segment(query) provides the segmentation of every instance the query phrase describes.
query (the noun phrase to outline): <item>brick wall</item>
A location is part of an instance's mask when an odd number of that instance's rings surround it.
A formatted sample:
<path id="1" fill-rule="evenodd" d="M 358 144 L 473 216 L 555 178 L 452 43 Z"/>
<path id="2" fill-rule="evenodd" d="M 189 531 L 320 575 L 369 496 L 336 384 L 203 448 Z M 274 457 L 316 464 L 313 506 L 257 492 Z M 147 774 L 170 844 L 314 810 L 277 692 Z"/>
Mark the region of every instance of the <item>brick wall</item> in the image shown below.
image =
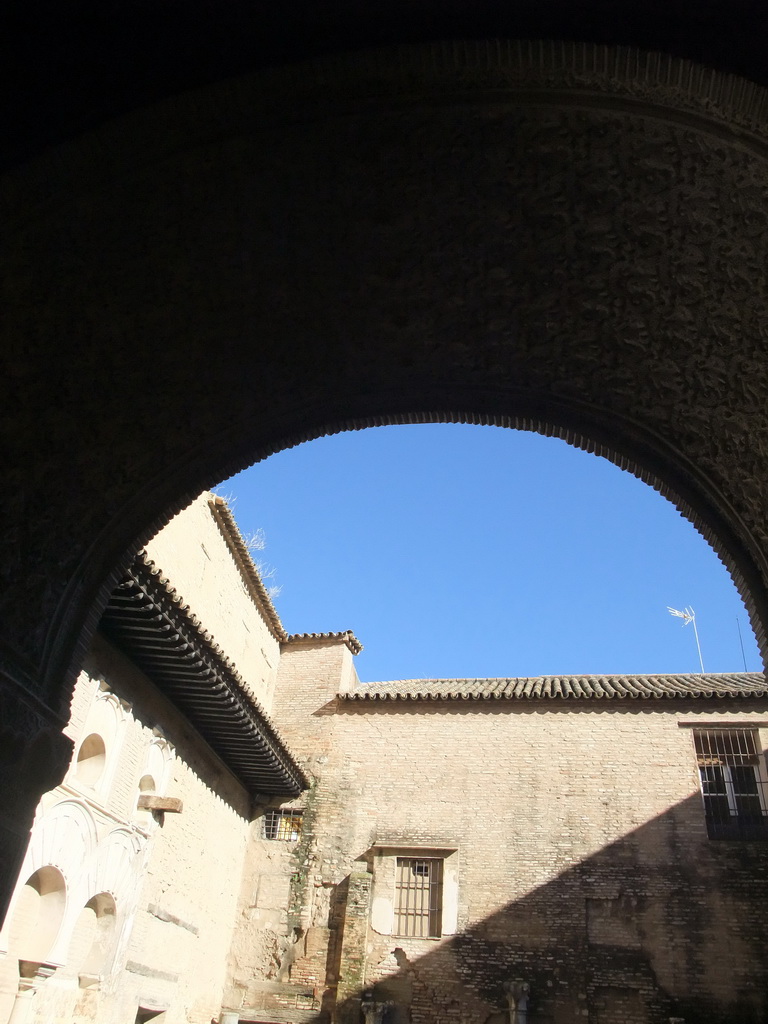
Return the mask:
<path id="1" fill-rule="evenodd" d="M 346 898 L 348 857 L 345 839 L 355 807 L 330 797 L 332 791 L 317 785 L 330 758 L 335 758 L 335 699 L 340 687 L 357 681 L 352 655 L 344 640 L 309 640 L 283 644 L 272 711 L 273 719 L 312 782 L 310 790 L 292 801 L 273 801 L 258 808 L 246 855 L 239 907 L 229 958 L 229 984 L 225 993 L 225 1005 L 238 1009 L 269 1009 L 278 1014 L 289 1004 L 318 1009 L 330 984 L 335 995 L 335 972 L 331 965 L 337 955 Z M 268 808 L 302 808 L 304 828 L 301 842 L 295 844 L 262 839 L 261 817 Z"/>
<path id="2" fill-rule="evenodd" d="M 768 708 L 751 701 L 594 701 L 329 703 L 333 660 L 340 666 L 343 654 L 328 649 L 302 652 L 279 683 L 275 707 L 280 728 L 314 773 L 307 854 L 313 876 L 338 896 L 361 869 L 373 871 L 376 852 L 444 848 L 458 863 L 458 933 L 437 939 L 408 939 L 377 931 L 368 919 L 364 940 L 357 934 L 357 950 L 365 949 L 364 983 L 380 1001 L 392 1003 L 384 1018 L 422 1023 L 509 1020 L 504 984 L 519 977 L 531 983 L 528 1021 L 557 1024 L 579 1020 L 618 1024 L 665 1024 L 672 1015 L 690 1024 L 754 1024 L 768 1020 L 765 949 L 768 938 L 768 844 L 707 839 L 690 728 L 680 728 L 680 722 L 767 722 Z M 346 991 L 356 966 L 345 958 L 349 944 L 350 912 L 309 903 L 306 912 L 310 927 L 330 928 L 325 1005 Z M 296 958 L 296 977 L 308 977 L 309 964 Z M 313 951 L 313 978 L 320 955 Z"/>

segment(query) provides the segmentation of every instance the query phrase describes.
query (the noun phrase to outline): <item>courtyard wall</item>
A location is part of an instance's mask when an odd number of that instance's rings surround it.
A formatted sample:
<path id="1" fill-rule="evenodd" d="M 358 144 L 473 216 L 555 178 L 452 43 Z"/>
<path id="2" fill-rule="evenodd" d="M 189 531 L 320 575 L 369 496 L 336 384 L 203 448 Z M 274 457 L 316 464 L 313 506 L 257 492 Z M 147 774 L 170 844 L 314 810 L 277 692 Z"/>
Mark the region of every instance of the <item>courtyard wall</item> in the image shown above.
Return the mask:
<path id="1" fill-rule="evenodd" d="M 764 780 L 768 717 L 762 699 L 563 699 L 358 701 L 331 693 L 334 658 L 340 689 L 349 691 L 344 645 L 316 645 L 314 677 L 309 649 L 282 665 L 275 705 L 283 734 L 316 780 L 306 799 L 303 843 L 283 852 L 294 876 L 299 868 L 310 878 L 301 912 L 302 936 L 291 969 L 291 983 L 314 993 L 319 1014 L 358 1022 L 363 991 L 383 1008 L 383 1019 L 426 1024 L 507 1021 L 509 1009 L 506 987 L 521 979 L 530 986 L 527 1020 L 555 1024 L 582 1020 L 604 1024 L 665 1024 L 674 1016 L 693 1024 L 754 1024 L 768 1020 L 766 951 L 768 896 L 768 844 L 755 841 L 717 841 L 708 839 L 691 726 L 734 724 L 759 730 Z M 419 939 L 393 934 L 394 868 L 398 855 L 444 859 L 442 936 Z M 280 845 L 262 840 L 251 848 L 252 874 L 272 870 L 262 848 Z M 263 1008 L 286 1002 L 287 993 L 250 993 Z"/>

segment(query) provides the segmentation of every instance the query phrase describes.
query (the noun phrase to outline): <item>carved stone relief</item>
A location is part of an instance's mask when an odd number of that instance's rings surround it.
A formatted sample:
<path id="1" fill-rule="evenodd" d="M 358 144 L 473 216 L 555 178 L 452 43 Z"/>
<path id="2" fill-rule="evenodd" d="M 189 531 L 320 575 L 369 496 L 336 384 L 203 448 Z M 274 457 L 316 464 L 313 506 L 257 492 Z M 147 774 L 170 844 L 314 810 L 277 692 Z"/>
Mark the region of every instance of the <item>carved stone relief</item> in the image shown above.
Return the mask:
<path id="1" fill-rule="evenodd" d="M 10 466 L 0 536 L 0 617 L 6 674 L 35 691 L 60 718 L 66 709 L 67 687 L 122 561 L 197 491 L 278 448 L 341 427 L 436 419 L 493 422 L 556 434 L 629 467 L 675 500 L 724 558 L 748 603 L 760 643 L 768 620 L 766 489 L 768 470 L 767 258 L 768 180 L 765 95 L 759 88 L 664 58 L 583 46 L 475 43 L 336 59 L 227 83 L 130 117 L 69 145 L 0 183 L 7 223 L 2 295 L 10 370 L 0 412 Z"/>

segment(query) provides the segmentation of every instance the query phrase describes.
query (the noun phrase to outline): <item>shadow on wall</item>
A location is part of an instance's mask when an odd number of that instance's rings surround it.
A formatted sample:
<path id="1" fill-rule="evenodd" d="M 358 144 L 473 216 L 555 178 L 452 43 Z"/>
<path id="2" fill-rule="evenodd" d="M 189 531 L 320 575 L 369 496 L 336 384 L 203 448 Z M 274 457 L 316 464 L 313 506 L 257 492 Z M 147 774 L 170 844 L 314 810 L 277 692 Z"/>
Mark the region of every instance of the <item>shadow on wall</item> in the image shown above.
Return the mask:
<path id="1" fill-rule="evenodd" d="M 765 1024 L 768 1013 L 768 842 L 708 841 L 701 798 L 696 794 L 503 908 L 418 956 L 413 954 L 413 940 L 368 933 L 369 964 L 366 989 L 337 1006 L 337 1019 L 345 1024 L 404 1024 L 409 1021 L 497 1024 L 575 1024 L 667 1024 L 676 1018 L 688 1024 Z M 343 935 L 329 951 L 328 978 L 330 983 L 344 967 L 339 952 Z M 553 837 L 560 858 L 568 838 Z M 326 1003 L 314 1021 L 329 1020 Z M 493 828 L 493 822 L 478 822 L 478 827 Z M 517 999 L 518 1016 L 511 1012 Z"/>

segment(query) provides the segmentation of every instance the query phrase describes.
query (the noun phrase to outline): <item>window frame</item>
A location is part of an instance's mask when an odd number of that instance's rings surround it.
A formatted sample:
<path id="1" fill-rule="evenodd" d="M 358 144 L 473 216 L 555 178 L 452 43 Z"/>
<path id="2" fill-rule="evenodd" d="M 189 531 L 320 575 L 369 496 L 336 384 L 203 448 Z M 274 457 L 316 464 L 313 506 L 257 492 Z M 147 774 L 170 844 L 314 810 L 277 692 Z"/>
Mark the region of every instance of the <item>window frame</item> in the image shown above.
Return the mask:
<path id="1" fill-rule="evenodd" d="M 376 846 L 371 849 L 373 878 L 370 923 L 373 931 L 383 935 L 390 935 L 406 942 L 435 942 L 458 933 L 458 894 L 459 856 L 458 847 L 403 845 Z M 397 894 L 398 861 L 440 861 L 441 885 L 439 907 L 434 908 L 434 917 L 428 929 L 432 934 L 418 935 L 407 935 L 398 930 Z"/>
<path id="2" fill-rule="evenodd" d="M 766 773 L 765 756 L 761 748 L 759 727 L 740 723 L 739 725 L 700 725 L 692 728 L 692 738 L 696 759 L 699 784 L 708 838 L 714 840 L 768 841 L 768 777 Z M 753 783 L 738 782 L 738 776 L 745 771 Z M 759 814 L 755 810 L 755 803 L 759 808 Z"/>
<path id="3" fill-rule="evenodd" d="M 396 865 L 394 914 L 395 918 L 393 935 L 405 938 L 440 938 L 442 934 L 442 916 L 444 857 L 403 857 L 397 856 Z"/>
<path id="4" fill-rule="evenodd" d="M 270 808 L 264 812 L 261 821 L 261 838 L 266 841 L 289 842 L 299 842 L 302 836 L 304 821 L 303 823 L 304 808 Z M 298 822 L 298 827 L 294 826 L 286 829 L 282 823 L 292 822 Z M 288 834 L 284 834 L 287 830 Z"/>

